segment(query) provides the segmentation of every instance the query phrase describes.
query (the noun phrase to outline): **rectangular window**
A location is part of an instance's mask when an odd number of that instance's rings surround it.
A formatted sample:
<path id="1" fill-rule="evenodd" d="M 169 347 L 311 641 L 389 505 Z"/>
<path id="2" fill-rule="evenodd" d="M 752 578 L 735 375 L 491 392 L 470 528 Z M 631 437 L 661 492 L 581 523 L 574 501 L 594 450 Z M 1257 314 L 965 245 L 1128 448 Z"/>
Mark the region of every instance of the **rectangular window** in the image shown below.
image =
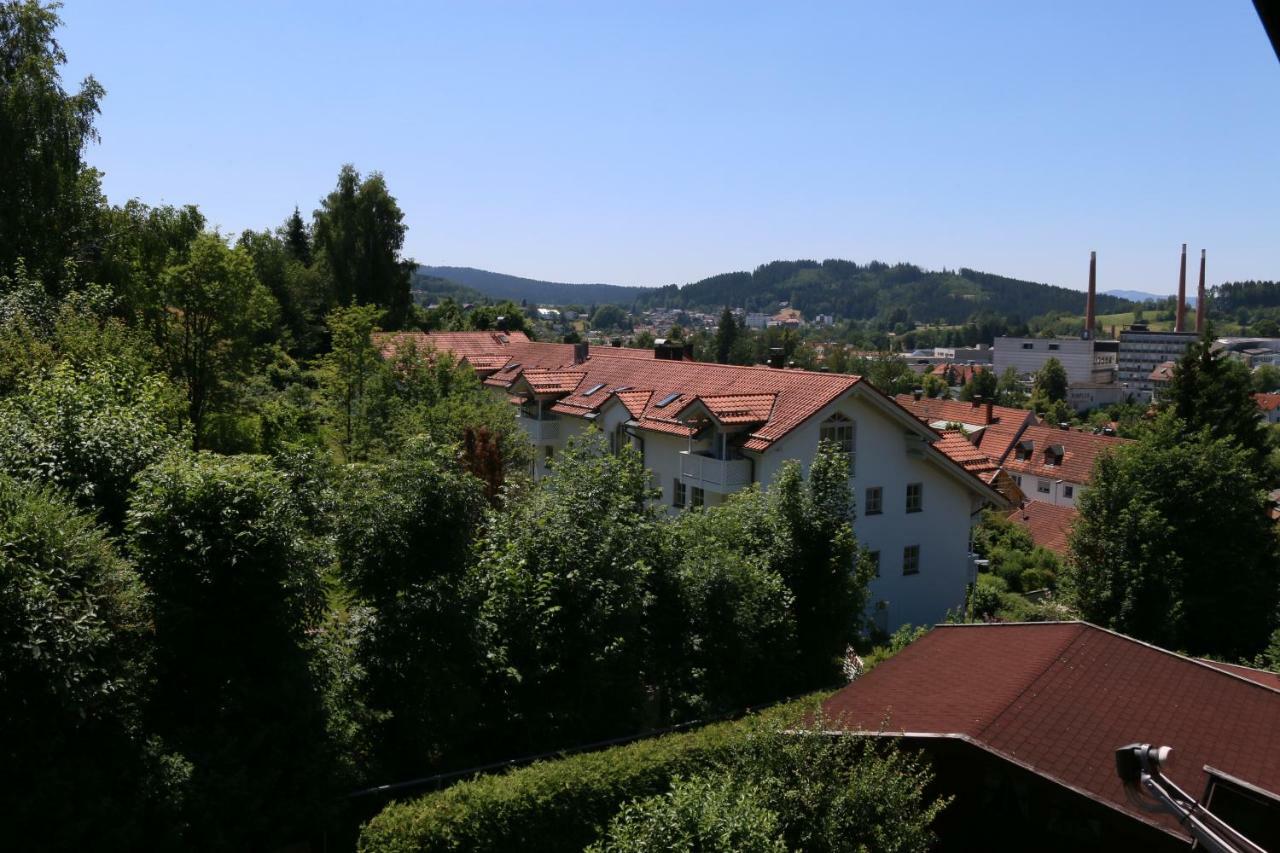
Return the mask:
<path id="1" fill-rule="evenodd" d="M 903 556 L 903 575 L 909 575 L 919 574 L 920 569 L 920 545 L 912 545 L 904 547 Z"/>
<path id="2" fill-rule="evenodd" d="M 1047 348 L 1051 351 L 1056 351 L 1060 349 L 1060 346 L 1057 344 L 1049 344 Z"/>
<path id="3" fill-rule="evenodd" d="M 1021 487 L 1022 483 L 1022 476 L 1017 474 L 1012 477 L 1015 483 L 1015 484 Z"/>
<path id="4" fill-rule="evenodd" d="M 868 487 L 866 493 L 864 511 L 864 515 L 877 515 L 882 514 L 883 510 L 882 504 L 883 496 L 883 491 L 882 487 Z"/>
<path id="5" fill-rule="evenodd" d="M 1072 498 L 1074 495 L 1074 487 L 1071 485 L 1064 485 L 1063 494 L 1065 498 Z"/>
<path id="6" fill-rule="evenodd" d="M 681 479 L 677 478 L 673 481 L 672 500 L 672 506 L 676 508 L 684 508 L 686 504 L 686 485 Z"/>
<path id="7" fill-rule="evenodd" d="M 1030 350 L 1034 349 L 1034 343 L 1022 343 L 1021 348 L 1025 350 Z"/>
<path id="8" fill-rule="evenodd" d="M 554 448 L 550 445 L 546 445 L 544 449 L 544 453 L 545 461 L 548 462 L 552 461 L 554 454 Z"/>
<path id="9" fill-rule="evenodd" d="M 855 423 L 842 415 L 837 414 L 820 427 L 820 441 L 830 442 L 836 445 L 839 450 L 847 455 L 849 459 L 849 475 L 854 476 L 856 427 Z"/>
<path id="10" fill-rule="evenodd" d="M 874 577 L 879 578 L 881 575 L 881 566 L 880 551 L 871 551 L 868 556 L 874 567 Z"/>
<path id="11" fill-rule="evenodd" d="M 1051 494 L 1051 483 L 1047 480 L 1041 479 L 1037 481 L 1037 492 L 1044 494 Z"/>
<path id="12" fill-rule="evenodd" d="M 922 497 L 923 483 L 912 483 L 907 485 L 906 498 L 906 513 L 922 512 Z"/>
<path id="13" fill-rule="evenodd" d="M 705 494 L 703 489 L 699 487 L 693 487 L 691 497 L 691 506 L 696 508 L 704 506 L 705 500 Z"/>

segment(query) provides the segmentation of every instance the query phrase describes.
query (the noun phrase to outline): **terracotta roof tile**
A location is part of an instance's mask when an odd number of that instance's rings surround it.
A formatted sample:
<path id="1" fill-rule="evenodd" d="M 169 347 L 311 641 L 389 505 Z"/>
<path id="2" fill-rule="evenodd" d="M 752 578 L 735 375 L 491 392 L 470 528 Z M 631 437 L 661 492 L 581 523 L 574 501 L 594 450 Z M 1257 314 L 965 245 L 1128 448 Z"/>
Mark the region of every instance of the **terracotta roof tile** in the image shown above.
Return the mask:
<path id="1" fill-rule="evenodd" d="M 1196 661 L 1084 623 L 1041 623 L 940 626 L 827 700 L 823 711 L 840 729 L 964 736 L 977 744 L 1140 819 L 1153 820 L 1181 833 L 1174 818 L 1143 813 L 1128 799 L 1115 771 L 1114 750 L 1132 741 L 1172 746 L 1178 759 L 1167 774 L 1185 790 L 1201 792 L 1206 784 L 1201 767 L 1208 765 L 1272 792 L 1280 788 L 1280 691 L 1268 686 L 1266 676 L 1238 674 L 1239 668 Z"/>
<path id="2" fill-rule="evenodd" d="M 1253 397 L 1260 410 L 1264 412 L 1270 412 L 1280 407 L 1280 393 L 1265 393 L 1255 393 Z"/>
<path id="3" fill-rule="evenodd" d="M 1021 474 L 1083 484 L 1090 483 L 1095 462 L 1103 453 L 1133 442 L 1127 439 L 1069 430 L 1064 430 L 1042 425 L 1026 427 L 1016 444 L 1002 461 L 1007 469 Z M 1062 450 L 1061 460 L 1045 451 L 1059 446 Z M 1028 452 L 1030 458 L 1018 458 Z"/>
<path id="4" fill-rule="evenodd" d="M 917 401 L 912 394 L 899 394 L 894 399 L 899 404 L 927 423 L 945 422 L 972 425 L 982 425 L 986 423 L 986 403 L 975 404 L 971 402 L 922 397 Z M 992 405 L 992 423 L 1008 424 L 1025 422 L 1032 413 L 1027 410 Z"/>
<path id="5" fill-rule="evenodd" d="M 1078 516 L 1078 511 L 1072 506 L 1059 506 L 1045 502 L 1032 500 L 1008 515 L 1008 520 L 1025 528 L 1035 544 L 1063 556 L 1067 554 L 1069 533 Z"/>
<path id="6" fill-rule="evenodd" d="M 565 371 L 534 369 L 526 369 L 521 373 L 521 377 L 530 387 L 535 394 L 566 394 L 575 390 L 583 381 L 587 375 L 585 371 Z"/>
<path id="7" fill-rule="evenodd" d="M 993 472 L 998 469 L 999 465 L 979 448 L 972 444 L 961 430 L 943 430 L 942 437 L 933 445 L 970 472 L 981 474 Z"/>

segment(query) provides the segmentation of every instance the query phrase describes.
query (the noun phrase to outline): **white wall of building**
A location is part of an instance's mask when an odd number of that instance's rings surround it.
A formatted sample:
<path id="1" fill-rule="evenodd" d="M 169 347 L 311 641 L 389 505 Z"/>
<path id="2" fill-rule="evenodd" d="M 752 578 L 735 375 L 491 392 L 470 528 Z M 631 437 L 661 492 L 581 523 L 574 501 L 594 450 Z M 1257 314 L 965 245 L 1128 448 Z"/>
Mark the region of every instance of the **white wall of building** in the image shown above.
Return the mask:
<path id="1" fill-rule="evenodd" d="M 948 610 L 963 608 L 969 573 L 970 528 L 977 505 L 974 491 L 935 461 L 927 460 L 907 438 L 907 428 L 874 404 L 853 393 L 830 405 L 754 459 L 753 480 L 766 486 L 787 459 L 799 460 L 806 471 L 818 447 L 822 424 L 838 411 L 856 423 L 855 470 L 851 482 L 857 515 L 853 529 L 861 546 L 880 553 L 880 576 L 871 582 L 869 618 L 889 632 L 904 624 L 931 625 L 943 619 Z M 675 483 L 681 476 L 680 453 L 691 446 L 687 438 L 639 430 L 634 446 L 642 444 L 644 459 L 668 513 L 680 511 L 672 507 Z M 591 427 L 585 419 L 561 415 L 553 453 L 561 453 L 567 440 Z M 607 435 L 630 418 L 624 406 L 610 404 L 594 423 Z M 923 485 L 922 511 L 906 512 L 907 485 L 915 482 Z M 864 506 L 869 486 L 882 489 L 882 513 L 868 516 Z M 919 573 L 903 575 L 904 548 L 919 545 Z M 718 505 L 726 496 L 710 489 L 705 491 L 705 506 Z M 545 449 L 538 446 L 535 476 L 545 476 Z M 693 486 L 686 482 L 686 509 L 691 502 Z M 694 441 L 694 449 L 706 449 L 708 441 Z"/>
<path id="2" fill-rule="evenodd" d="M 1019 374 L 1035 373 L 1051 358 L 1055 358 L 1064 365 L 1069 383 L 1088 383 L 1093 381 L 1095 376 L 1095 361 L 1093 341 L 1059 338 L 997 337 L 994 343 L 993 368 L 997 375 L 1002 375 L 1010 366 Z"/>

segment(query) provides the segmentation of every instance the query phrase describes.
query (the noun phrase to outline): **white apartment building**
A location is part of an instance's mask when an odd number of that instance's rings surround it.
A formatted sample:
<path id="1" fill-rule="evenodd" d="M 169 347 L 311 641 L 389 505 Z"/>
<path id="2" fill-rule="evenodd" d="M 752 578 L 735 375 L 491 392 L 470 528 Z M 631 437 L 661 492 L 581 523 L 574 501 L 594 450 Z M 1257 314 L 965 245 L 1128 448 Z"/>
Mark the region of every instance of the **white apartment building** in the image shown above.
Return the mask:
<path id="1" fill-rule="evenodd" d="M 1002 375 L 1011 366 L 1018 375 L 1034 374 L 1051 358 L 1056 358 L 1065 368 L 1069 383 L 1086 383 L 1100 381 L 1098 377 L 1099 371 L 1106 372 L 1106 365 L 1097 363 L 1095 356 L 1095 341 L 1075 338 L 1049 338 L 1005 337 L 995 338 L 993 356 L 993 368 L 997 375 Z"/>
<path id="2" fill-rule="evenodd" d="M 1008 507 L 1006 498 L 935 446 L 941 435 L 859 377 L 809 371 L 723 365 L 655 357 L 653 351 L 528 342 L 522 334 L 454 333 L 419 336 L 437 348 L 453 352 L 473 365 L 488 386 L 518 407 L 520 420 L 535 447 L 534 477 L 541 477 L 568 440 L 595 426 L 608 436 L 611 446 L 631 445 L 639 450 L 670 513 L 716 504 L 756 482 L 766 486 L 785 461 L 795 459 L 807 467 L 823 437 L 837 442 L 850 454 L 850 484 L 858 514 L 854 526 L 859 543 L 878 557 L 879 575 L 871 584 L 871 619 L 887 632 L 904 624 L 927 625 L 943 620 L 948 610 L 962 607 L 973 569 L 969 556 L 970 530 L 984 506 Z"/>

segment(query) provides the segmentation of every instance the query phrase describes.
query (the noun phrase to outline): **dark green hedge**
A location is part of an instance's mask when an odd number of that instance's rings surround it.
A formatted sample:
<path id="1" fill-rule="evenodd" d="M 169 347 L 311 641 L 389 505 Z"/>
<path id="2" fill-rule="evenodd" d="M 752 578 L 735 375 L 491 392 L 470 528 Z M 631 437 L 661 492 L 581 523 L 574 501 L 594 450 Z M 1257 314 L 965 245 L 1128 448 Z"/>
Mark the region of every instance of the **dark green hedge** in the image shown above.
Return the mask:
<path id="1" fill-rule="evenodd" d="M 599 831 L 626 801 L 666 791 L 673 776 L 708 771 L 729 757 L 733 749 L 763 723 L 794 718 L 815 707 L 816 699 L 804 699 L 734 722 L 712 724 L 687 733 L 670 734 L 614 748 L 531 765 L 501 775 L 481 777 L 411 801 L 390 804 L 363 828 L 359 842 L 360 851 L 515 851 L 524 852 L 580 850 L 596 839 Z"/>

